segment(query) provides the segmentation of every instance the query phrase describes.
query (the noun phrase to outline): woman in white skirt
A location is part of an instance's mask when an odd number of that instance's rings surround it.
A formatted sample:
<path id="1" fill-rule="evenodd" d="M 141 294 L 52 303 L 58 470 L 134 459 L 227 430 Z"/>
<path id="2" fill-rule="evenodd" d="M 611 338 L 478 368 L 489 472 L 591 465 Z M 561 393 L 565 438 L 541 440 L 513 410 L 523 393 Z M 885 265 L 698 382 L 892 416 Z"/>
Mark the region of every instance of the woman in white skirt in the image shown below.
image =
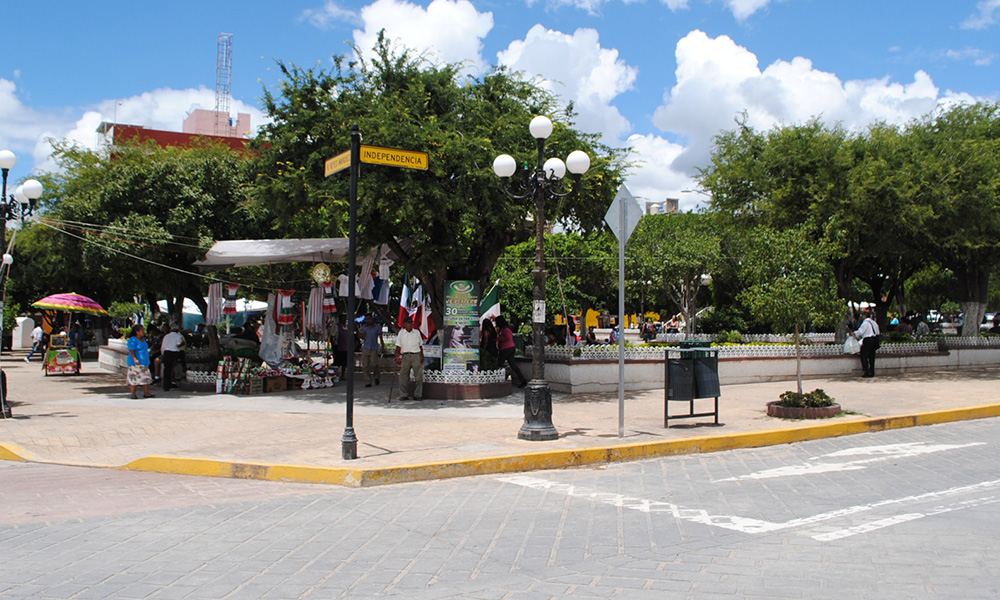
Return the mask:
<path id="1" fill-rule="evenodd" d="M 145 329 L 140 323 L 132 327 L 132 333 L 128 341 L 128 347 L 129 355 L 127 361 L 128 370 L 127 375 L 127 382 L 131 391 L 131 398 L 136 399 L 136 386 L 143 386 L 144 397 L 149 398 L 154 396 L 149 391 L 149 386 L 152 382 L 152 377 L 149 369 L 150 361 L 149 347 L 145 339 Z"/>

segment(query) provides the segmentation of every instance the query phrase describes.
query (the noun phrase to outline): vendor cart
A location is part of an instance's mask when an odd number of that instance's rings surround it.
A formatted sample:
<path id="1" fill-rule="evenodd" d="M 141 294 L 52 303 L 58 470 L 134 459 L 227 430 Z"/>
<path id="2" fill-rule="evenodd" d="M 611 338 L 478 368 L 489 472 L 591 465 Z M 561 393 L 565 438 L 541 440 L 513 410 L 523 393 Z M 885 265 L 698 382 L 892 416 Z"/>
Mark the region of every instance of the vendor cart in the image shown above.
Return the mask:
<path id="1" fill-rule="evenodd" d="M 49 343 L 44 356 L 43 368 L 46 376 L 50 374 L 79 374 L 80 370 L 79 355 L 78 349 L 70 347 L 68 343 L 68 336 L 64 333 L 50 336 Z"/>

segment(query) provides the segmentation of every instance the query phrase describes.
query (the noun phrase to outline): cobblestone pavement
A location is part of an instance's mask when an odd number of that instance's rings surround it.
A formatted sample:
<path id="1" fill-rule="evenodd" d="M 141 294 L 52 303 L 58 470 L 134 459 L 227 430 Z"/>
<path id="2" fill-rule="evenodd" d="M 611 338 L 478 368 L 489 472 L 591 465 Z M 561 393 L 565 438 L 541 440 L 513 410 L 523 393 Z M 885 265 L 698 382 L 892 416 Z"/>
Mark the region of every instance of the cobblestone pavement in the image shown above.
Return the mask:
<path id="1" fill-rule="evenodd" d="M 591 468 L 476 477 L 362 489 L 123 472 L 51 465 L 0 462 L 0 547 L 3 553 L 0 587 L 1 598 L 405 598 L 409 599 L 712 598 L 997 598 L 1000 594 L 1000 419 L 986 419 L 754 449 L 673 457 Z"/>

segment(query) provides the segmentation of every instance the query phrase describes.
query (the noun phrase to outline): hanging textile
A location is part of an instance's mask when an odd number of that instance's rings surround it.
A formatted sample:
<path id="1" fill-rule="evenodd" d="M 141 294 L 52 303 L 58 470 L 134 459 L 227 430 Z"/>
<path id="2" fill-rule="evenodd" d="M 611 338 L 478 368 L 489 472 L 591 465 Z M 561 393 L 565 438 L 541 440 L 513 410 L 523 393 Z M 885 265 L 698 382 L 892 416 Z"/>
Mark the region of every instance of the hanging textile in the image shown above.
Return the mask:
<path id="1" fill-rule="evenodd" d="M 375 303 L 381 305 L 388 305 L 390 297 L 390 290 L 392 282 L 388 280 L 381 280 L 382 284 L 379 289 L 379 292 L 375 299 Z"/>
<path id="2" fill-rule="evenodd" d="M 279 325 L 288 325 L 294 323 L 295 313 L 294 304 L 292 300 L 292 296 L 295 290 L 277 290 L 277 295 L 276 320 Z"/>
<path id="3" fill-rule="evenodd" d="M 349 294 L 349 277 L 345 274 L 341 274 L 343 275 L 338 276 L 339 288 L 339 295 L 342 297 L 347 297 Z"/>
<path id="4" fill-rule="evenodd" d="M 214 283 L 209 286 L 207 301 L 207 308 L 206 323 L 209 325 L 216 325 L 222 321 L 223 314 L 222 310 L 223 298 L 223 283 Z"/>
<path id="5" fill-rule="evenodd" d="M 357 275 L 358 279 L 357 286 L 357 296 L 362 299 L 372 300 L 374 287 L 373 270 L 377 256 L 375 251 L 371 251 L 363 260 Z"/>
<path id="6" fill-rule="evenodd" d="M 322 284 L 322 309 L 324 313 L 335 313 L 337 310 L 335 299 L 335 292 L 334 287 L 337 283 L 333 281 L 324 281 Z"/>
<path id="7" fill-rule="evenodd" d="M 315 287 L 311 290 L 306 313 L 305 325 L 308 330 L 315 333 L 325 333 L 325 328 L 324 304 L 325 300 L 324 288 L 319 287 Z"/>
<path id="8" fill-rule="evenodd" d="M 238 284 L 225 284 L 224 289 L 225 296 L 222 310 L 223 314 L 232 315 L 237 313 L 237 307 L 236 303 L 237 297 L 237 291 L 241 285 Z"/>

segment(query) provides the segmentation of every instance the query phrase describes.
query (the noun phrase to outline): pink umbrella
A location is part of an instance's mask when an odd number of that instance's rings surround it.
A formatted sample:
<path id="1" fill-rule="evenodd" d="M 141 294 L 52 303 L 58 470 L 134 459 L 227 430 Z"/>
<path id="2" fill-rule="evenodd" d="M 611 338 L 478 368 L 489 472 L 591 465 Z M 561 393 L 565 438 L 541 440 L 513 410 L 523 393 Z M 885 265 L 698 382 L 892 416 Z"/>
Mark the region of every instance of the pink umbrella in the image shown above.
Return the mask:
<path id="1" fill-rule="evenodd" d="M 32 304 L 33 307 L 49 310 L 56 310 L 85 313 L 97 315 L 107 315 L 107 311 L 95 301 L 87 297 L 73 293 L 62 293 L 48 296 Z"/>

